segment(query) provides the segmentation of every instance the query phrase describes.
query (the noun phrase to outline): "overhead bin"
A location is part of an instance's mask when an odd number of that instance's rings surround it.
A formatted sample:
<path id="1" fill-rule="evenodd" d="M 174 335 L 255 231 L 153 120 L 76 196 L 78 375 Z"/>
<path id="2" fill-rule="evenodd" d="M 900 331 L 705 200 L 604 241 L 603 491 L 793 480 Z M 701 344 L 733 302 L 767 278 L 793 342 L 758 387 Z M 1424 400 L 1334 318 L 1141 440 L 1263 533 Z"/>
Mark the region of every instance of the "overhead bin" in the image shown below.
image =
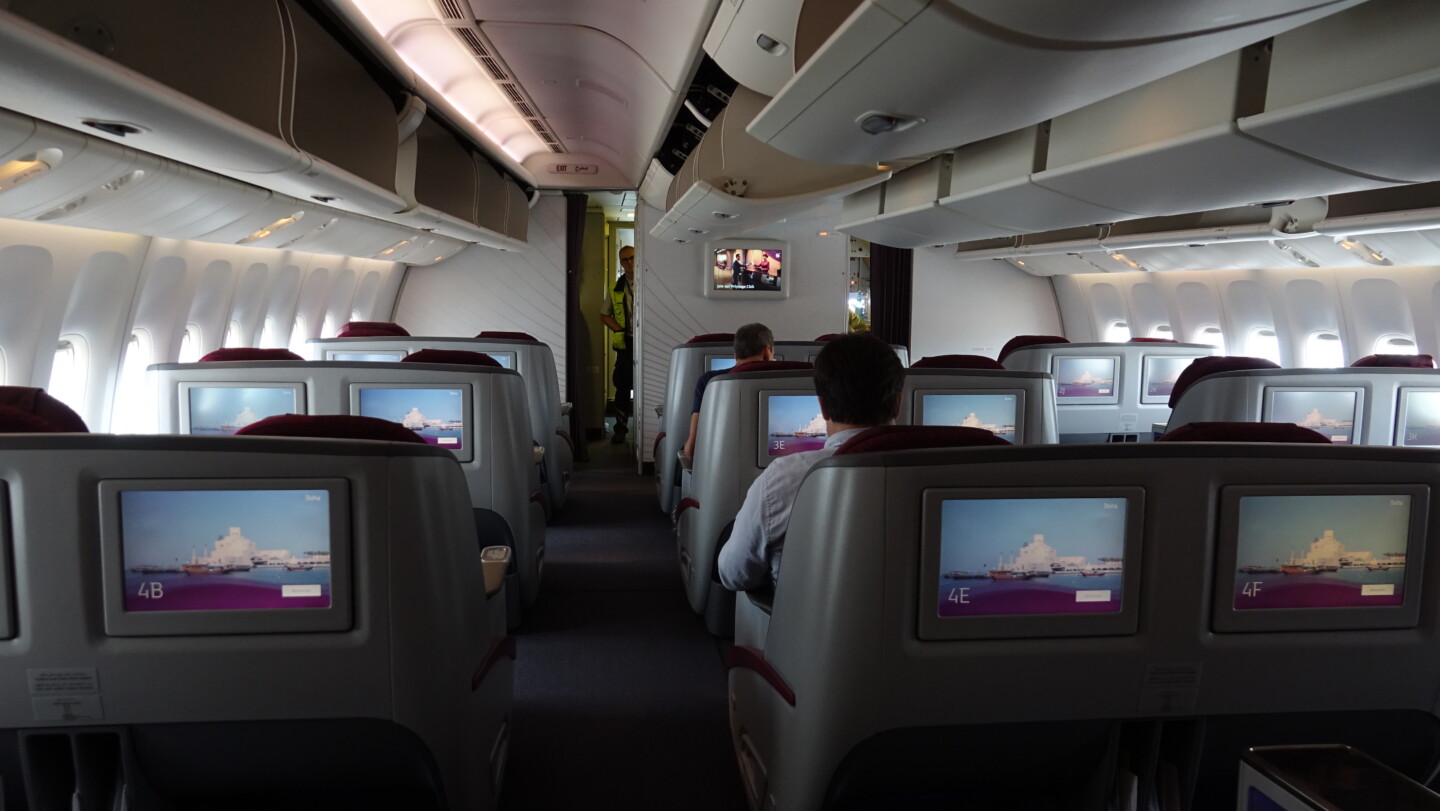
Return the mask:
<path id="1" fill-rule="evenodd" d="M 949 195 L 954 155 L 944 154 L 895 174 L 886 182 L 846 197 L 842 204 L 842 221 L 836 228 L 847 234 L 892 247 L 910 248 L 996 237 L 1019 232 L 984 223 L 939 204 L 938 200 Z"/>
<path id="2" fill-rule="evenodd" d="M 1301 156 L 1243 134 L 1235 122 L 1236 115 L 1257 106 L 1265 96 L 1267 58 L 1262 49 L 1247 47 L 1052 119 L 1045 168 L 1032 176 L 1035 184 L 1075 199 L 1140 216 L 1160 216 L 1364 190 L 1393 185 L 1390 181 L 1351 172 Z M 1343 128 L 1357 142 L 1354 126 Z"/>
<path id="3" fill-rule="evenodd" d="M 480 244 L 505 250 L 521 250 L 525 248 L 523 227 L 517 240 L 508 233 L 505 213 L 509 192 L 505 185 L 505 177 L 493 168 L 485 158 L 475 153 L 449 130 L 430 117 L 425 117 L 420 123 L 406 148 L 413 149 L 413 190 L 406 190 L 412 198 L 406 210 L 394 218 L 411 227 L 425 229 L 455 240 Z"/>
<path id="4" fill-rule="evenodd" d="M 830 163 L 855 163 L 931 153 L 1026 127 L 1355 5 L 1364 0 L 1280 0 L 1264 3 L 1218 0 L 1158 4 L 1132 0 L 1109 0 L 1078 4 L 1075 11 L 1057 11 L 1054 3 L 1009 3 L 1016 8 L 1005 12 L 1002 3 L 956 0 L 866 0 L 747 126 L 751 136 L 793 155 Z M 1120 27 L 1172 33 L 1137 39 L 1086 39 L 1128 13 L 1140 17 Z M 1073 41 L 1043 36 L 1056 16 L 1086 19 Z M 1216 21 L 1243 6 L 1245 23 Z"/>
<path id="5" fill-rule="evenodd" d="M 1440 5 L 1430 0 L 1373 0 L 1365 5 L 1276 37 L 1264 110 L 1239 121 L 1241 132 L 1327 164 L 1378 177 L 1411 182 L 1440 180 L 1440 62 Z"/>
<path id="6" fill-rule="evenodd" d="M 1153 0 L 1108 0 L 1104 3 L 1049 3 L 1037 14 L 1040 4 L 1000 0 L 952 0 L 959 9 L 997 27 L 1030 37 L 1075 43 L 1110 43 L 1144 39 L 1178 37 L 1241 25 L 1253 24 L 1271 17 L 1293 14 L 1333 4 L 1335 0 L 1209 0 L 1178 3 L 1157 3 Z"/>
<path id="7" fill-rule="evenodd" d="M 720 3 L 704 43 L 704 50 L 732 78 L 742 85 L 767 96 L 773 96 L 794 76 L 797 64 L 802 64 L 802 11 L 807 17 L 807 29 L 812 31 L 820 24 L 814 19 L 818 14 L 837 15 L 840 22 L 858 5 L 858 0 L 766 0 L 766 2 Z M 818 42 L 808 46 L 812 53 Z"/>
<path id="8" fill-rule="evenodd" d="M 891 174 L 870 165 L 827 165 L 798 160 L 746 135 L 744 126 L 765 103 L 767 98 L 741 86 L 676 175 L 667 194 L 667 214 L 650 230 L 653 237 L 682 242 L 734 234 L 774 222 L 810 208 L 829 198 L 848 194 L 886 180 Z"/>

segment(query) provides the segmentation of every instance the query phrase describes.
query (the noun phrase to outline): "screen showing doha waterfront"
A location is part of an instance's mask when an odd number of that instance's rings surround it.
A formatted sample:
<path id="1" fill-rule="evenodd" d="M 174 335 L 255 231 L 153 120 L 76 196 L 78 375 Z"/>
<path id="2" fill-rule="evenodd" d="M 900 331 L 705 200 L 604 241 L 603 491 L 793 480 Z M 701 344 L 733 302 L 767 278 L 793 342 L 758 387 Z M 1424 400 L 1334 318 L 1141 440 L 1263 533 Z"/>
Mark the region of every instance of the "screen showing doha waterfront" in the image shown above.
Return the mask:
<path id="1" fill-rule="evenodd" d="M 1093 613 L 1118 613 L 1121 609 L 1128 498 L 1032 498 L 944 500 L 941 512 L 940 583 L 937 611 L 940 617 Z"/>
<path id="2" fill-rule="evenodd" d="M 323 489 L 296 490 L 248 490 L 122 491 L 120 495 L 121 555 L 125 567 L 125 611 L 232 610 L 323 608 L 331 606 L 331 562 L 330 493 Z"/>

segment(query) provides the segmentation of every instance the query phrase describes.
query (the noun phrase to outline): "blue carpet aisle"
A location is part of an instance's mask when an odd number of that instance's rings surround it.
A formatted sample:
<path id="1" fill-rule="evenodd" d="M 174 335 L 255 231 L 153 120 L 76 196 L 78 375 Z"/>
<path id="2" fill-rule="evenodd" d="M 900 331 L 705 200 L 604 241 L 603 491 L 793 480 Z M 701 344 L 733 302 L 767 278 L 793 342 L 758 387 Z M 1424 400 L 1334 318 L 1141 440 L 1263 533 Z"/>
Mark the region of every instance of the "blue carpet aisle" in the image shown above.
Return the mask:
<path id="1" fill-rule="evenodd" d="M 541 596 L 526 612 L 519 629 L 511 749 L 501 807 L 507 811 L 574 809 L 667 809 L 738 811 L 746 807 L 730 743 L 726 707 L 726 678 L 719 645 L 688 606 L 678 572 L 673 530 L 656 503 L 653 477 L 636 475 L 629 445 L 591 444 L 591 463 L 577 466 L 567 507 L 547 532 L 547 559 Z"/>

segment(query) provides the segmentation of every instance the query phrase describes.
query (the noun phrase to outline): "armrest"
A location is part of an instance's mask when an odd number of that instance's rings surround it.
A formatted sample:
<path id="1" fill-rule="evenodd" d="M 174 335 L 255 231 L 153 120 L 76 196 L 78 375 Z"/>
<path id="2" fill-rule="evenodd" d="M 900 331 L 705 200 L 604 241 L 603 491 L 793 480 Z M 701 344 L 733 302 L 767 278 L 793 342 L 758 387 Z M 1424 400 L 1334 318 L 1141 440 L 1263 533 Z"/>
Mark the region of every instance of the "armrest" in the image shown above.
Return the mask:
<path id="1" fill-rule="evenodd" d="M 503 587 L 506 573 L 509 567 L 511 551 L 507 546 L 490 546 L 481 551 L 481 557 L 487 598 L 496 594 Z"/>

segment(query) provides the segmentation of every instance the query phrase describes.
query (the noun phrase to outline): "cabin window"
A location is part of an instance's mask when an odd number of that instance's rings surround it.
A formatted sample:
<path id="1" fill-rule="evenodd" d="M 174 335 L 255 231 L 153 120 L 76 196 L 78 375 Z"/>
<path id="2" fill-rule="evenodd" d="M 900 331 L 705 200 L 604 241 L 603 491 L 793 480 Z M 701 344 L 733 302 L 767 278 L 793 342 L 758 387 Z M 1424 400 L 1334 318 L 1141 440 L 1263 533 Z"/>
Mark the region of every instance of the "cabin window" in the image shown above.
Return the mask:
<path id="1" fill-rule="evenodd" d="M 231 320 L 227 328 L 223 344 L 224 348 L 232 348 L 244 346 L 241 334 L 241 326 L 237 320 Z"/>
<path id="2" fill-rule="evenodd" d="M 337 331 L 333 314 L 327 313 L 322 324 L 321 337 L 330 338 L 336 337 Z"/>
<path id="3" fill-rule="evenodd" d="M 6 385 L 7 382 L 6 377 L 6 369 L 5 356 L 3 347 L 0 347 L 0 385 Z"/>
<path id="4" fill-rule="evenodd" d="M 1277 333 L 1272 329 L 1260 328 L 1251 331 L 1246 343 L 1245 352 L 1247 356 L 1261 358 L 1280 364 L 1280 350 Z"/>
<path id="5" fill-rule="evenodd" d="M 274 318 L 270 316 L 266 316 L 264 320 L 259 346 L 265 348 L 283 348 L 283 344 L 279 341 Z"/>
<path id="6" fill-rule="evenodd" d="M 306 346 L 307 337 L 306 330 L 306 322 L 304 316 L 297 315 L 290 335 L 288 347 L 290 351 L 302 356 L 307 357 Z"/>
<path id="7" fill-rule="evenodd" d="M 1393 334 L 1382 336 L 1376 340 L 1372 351 L 1376 354 L 1392 354 L 1409 355 L 1418 354 L 1418 346 L 1413 338 L 1406 336 Z"/>
<path id="8" fill-rule="evenodd" d="M 1216 347 L 1222 356 L 1226 353 L 1226 344 L 1223 332 L 1218 326 L 1207 326 L 1201 328 L 1196 332 L 1195 339 L 1196 343 L 1201 343 Z"/>
<path id="9" fill-rule="evenodd" d="M 1151 329 L 1148 337 L 1156 338 L 1169 339 L 1173 338 L 1173 330 L 1171 326 L 1167 324 L 1155 324 Z"/>
<path id="10" fill-rule="evenodd" d="M 198 361 L 201 356 L 202 342 L 201 328 L 196 324 L 191 323 L 186 326 L 184 334 L 182 335 L 178 359 L 178 363 L 193 363 Z"/>
<path id="11" fill-rule="evenodd" d="M 83 404 L 86 386 L 87 370 L 87 348 L 84 339 L 78 335 L 63 336 L 55 352 L 49 383 L 47 391 L 77 412 L 83 414 Z"/>
<path id="12" fill-rule="evenodd" d="M 1333 332 L 1319 331 L 1310 334 L 1306 341 L 1303 358 L 1303 365 L 1307 368 L 1336 368 L 1345 366 L 1345 357 L 1343 344 L 1339 336 Z"/>
<path id="13" fill-rule="evenodd" d="M 138 329 L 130 337 L 124 353 L 112 411 L 111 430 L 115 433 L 154 433 L 156 429 L 156 417 L 157 405 L 153 386 L 147 385 L 146 368 L 152 360 L 153 342 L 148 330 Z"/>
<path id="14" fill-rule="evenodd" d="M 1109 342 L 1125 342 L 1130 340 L 1131 334 L 1128 323 L 1121 321 L 1115 321 L 1110 323 L 1105 332 L 1104 341 Z"/>

